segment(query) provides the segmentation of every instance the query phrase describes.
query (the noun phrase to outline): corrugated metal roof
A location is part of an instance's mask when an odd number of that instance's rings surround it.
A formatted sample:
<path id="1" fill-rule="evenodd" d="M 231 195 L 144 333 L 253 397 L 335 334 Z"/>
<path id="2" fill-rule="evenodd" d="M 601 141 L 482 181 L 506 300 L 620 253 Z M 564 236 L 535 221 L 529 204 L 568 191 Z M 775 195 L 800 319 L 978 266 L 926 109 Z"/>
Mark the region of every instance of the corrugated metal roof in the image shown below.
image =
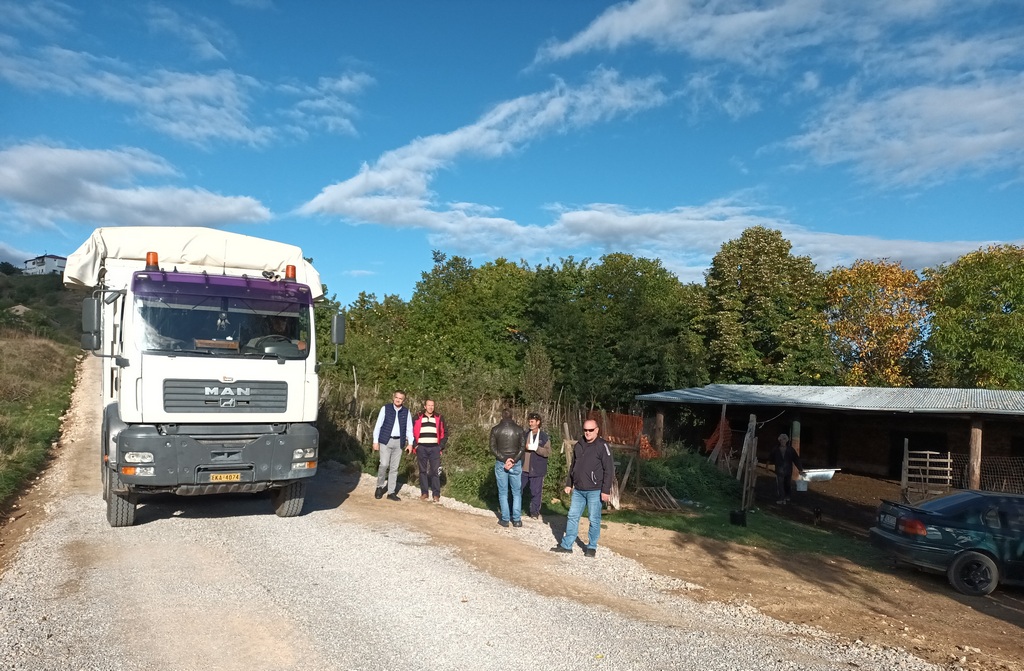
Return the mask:
<path id="1" fill-rule="evenodd" d="M 705 386 L 636 396 L 636 400 L 667 403 L 718 404 L 757 406 L 786 406 L 822 409 L 922 413 L 992 414 L 1024 414 L 1024 391 L 1009 391 L 974 389 L 934 389 L 859 387 L 712 384 Z"/>

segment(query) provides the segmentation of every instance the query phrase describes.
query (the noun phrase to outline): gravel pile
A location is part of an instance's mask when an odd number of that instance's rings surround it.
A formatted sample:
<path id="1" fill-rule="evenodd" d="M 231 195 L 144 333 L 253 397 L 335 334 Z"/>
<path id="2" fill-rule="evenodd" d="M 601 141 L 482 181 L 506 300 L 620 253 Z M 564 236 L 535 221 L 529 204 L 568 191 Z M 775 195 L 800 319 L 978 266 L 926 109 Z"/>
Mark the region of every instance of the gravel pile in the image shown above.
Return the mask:
<path id="1" fill-rule="evenodd" d="M 100 497 L 72 492 L 52 502 L 49 517 L 24 544 L 0 583 L 0 668 L 29 670 L 98 669 L 561 669 L 569 668 L 738 670 L 936 669 L 900 650 L 844 643 L 819 631 L 771 620 L 750 607 L 699 603 L 678 594 L 695 586 L 646 572 L 638 563 L 602 548 L 599 561 L 584 561 L 580 553 L 558 558 L 553 570 L 602 582 L 616 596 L 668 609 L 674 626 L 638 621 L 567 599 L 547 597 L 510 584 L 467 565 L 446 548 L 430 545 L 426 537 L 397 526 L 365 527 L 326 500 L 342 474 L 326 468 L 312 485 L 304 517 L 279 520 L 262 497 L 186 499 L 162 497 L 139 509 L 139 525 L 124 530 L 107 527 Z M 516 534 L 522 543 L 545 551 L 554 543 L 550 528 L 527 518 L 522 529 L 494 529 L 493 533 Z M 441 504 L 475 516 L 491 514 L 445 499 Z M 67 478 L 60 461 L 51 476 L 56 484 Z M 372 485 L 364 478 L 354 495 L 368 495 Z"/>

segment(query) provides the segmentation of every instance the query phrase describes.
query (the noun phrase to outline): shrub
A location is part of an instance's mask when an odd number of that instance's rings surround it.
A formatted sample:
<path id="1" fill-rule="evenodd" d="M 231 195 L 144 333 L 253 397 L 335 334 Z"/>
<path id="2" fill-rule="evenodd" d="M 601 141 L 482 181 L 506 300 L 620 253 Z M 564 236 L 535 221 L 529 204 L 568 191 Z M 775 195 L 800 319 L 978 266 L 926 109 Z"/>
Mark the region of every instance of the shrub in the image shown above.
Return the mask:
<path id="1" fill-rule="evenodd" d="M 734 478 L 722 472 L 707 462 L 706 458 L 691 450 L 686 449 L 667 457 L 645 461 L 642 465 L 642 482 L 644 486 L 665 486 L 674 497 L 698 500 L 714 499 L 726 497 L 738 497 L 740 493 L 740 484 Z"/>

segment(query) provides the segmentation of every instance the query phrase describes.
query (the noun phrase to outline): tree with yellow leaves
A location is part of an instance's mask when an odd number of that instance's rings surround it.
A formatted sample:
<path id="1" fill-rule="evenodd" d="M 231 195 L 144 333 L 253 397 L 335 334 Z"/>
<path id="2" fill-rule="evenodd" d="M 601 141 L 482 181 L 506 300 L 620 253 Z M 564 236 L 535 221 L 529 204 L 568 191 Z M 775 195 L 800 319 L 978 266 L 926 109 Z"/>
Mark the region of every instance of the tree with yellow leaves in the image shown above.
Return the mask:
<path id="1" fill-rule="evenodd" d="M 909 386 L 912 382 L 910 369 L 920 345 L 927 316 L 921 280 L 914 271 L 903 267 L 900 263 L 883 259 L 878 261 L 858 260 L 850 267 L 837 267 L 829 272 L 825 281 L 826 309 L 824 313 L 825 327 L 842 364 L 846 384 L 857 386 Z"/>

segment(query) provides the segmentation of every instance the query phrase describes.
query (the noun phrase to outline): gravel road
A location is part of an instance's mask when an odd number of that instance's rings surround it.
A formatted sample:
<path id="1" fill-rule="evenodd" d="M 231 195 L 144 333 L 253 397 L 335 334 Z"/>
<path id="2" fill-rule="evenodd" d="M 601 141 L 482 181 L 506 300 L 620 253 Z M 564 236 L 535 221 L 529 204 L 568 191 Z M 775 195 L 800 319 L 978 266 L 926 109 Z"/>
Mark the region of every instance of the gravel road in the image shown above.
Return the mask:
<path id="1" fill-rule="evenodd" d="M 821 632 L 773 620 L 744 605 L 701 604 L 685 595 L 693 586 L 645 572 L 639 564 L 603 549 L 596 560 L 548 554 L 553 532 L 547 525 L 529 520 L 519 531 L 495 528 L 491 514 L 448 501 L 441 512 L 480 525 L 482 540 L 507 548 L 507 561 L 485 570 L 464 558 L 471 549 L 439 545 L 426 530 L 370 514 L 373 484 L 332 468 L 323 468 L 312 484 L 305 516 L 277 519 L 265 497 L 158 498 L 140 508 L 136 527 L 113 529 L 106 525 L 97 472 L 97 366 L 86 358 L 59 454 L 43 482 L 49 496 L 46 515 L 21 545 L 0 579 L 0 668 L 32 670 L 128 669 L 567 669 L 571 668 L 740 670 L 938 669 L 900 650 L 844 642 Z M 525 557 L 536 579 L 507 579 Z"/>

